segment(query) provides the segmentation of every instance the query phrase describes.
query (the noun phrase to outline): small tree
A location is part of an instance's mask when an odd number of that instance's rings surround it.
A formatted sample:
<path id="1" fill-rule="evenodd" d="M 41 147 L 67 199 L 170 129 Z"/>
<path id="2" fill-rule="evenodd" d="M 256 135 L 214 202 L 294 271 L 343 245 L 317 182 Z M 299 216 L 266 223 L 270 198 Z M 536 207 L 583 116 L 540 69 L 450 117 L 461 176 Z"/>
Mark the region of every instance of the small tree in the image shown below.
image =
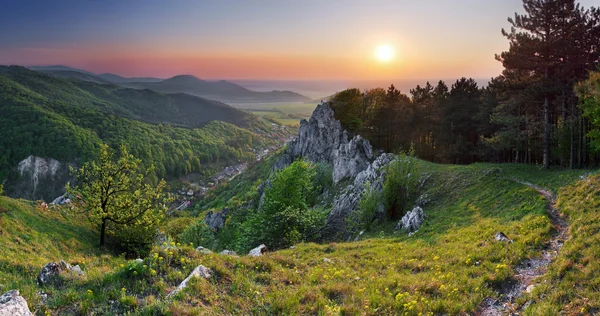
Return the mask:
<path id="1" fill-rule="evenodd" d="M 164 180 L 159 181 L 155 186 L 144 180 L 144 174 L 140 173 L 139 166 L 141 161 L 129 153 L 124 145 L 120 147 L 120 154 L 116 157 L 107 145 L 102 145 L 97 159 L 87 163 L 78 170 L 72 170 L 77 184 L 74 188 L 67 184 L 67 192 L 76 198 L 80 204 L 83 212 L 87 215 L 91 222 L 100 226 L 100 246 L 104 246 L 108 223 L 118 228 L 156 227 L 163 218 L 167 208 L 166 203 L 170 201 L 163 192 L 166 184 Z M 153 177 L 153 167 L 146 171 L 145 175 L 149 178 Z"/>

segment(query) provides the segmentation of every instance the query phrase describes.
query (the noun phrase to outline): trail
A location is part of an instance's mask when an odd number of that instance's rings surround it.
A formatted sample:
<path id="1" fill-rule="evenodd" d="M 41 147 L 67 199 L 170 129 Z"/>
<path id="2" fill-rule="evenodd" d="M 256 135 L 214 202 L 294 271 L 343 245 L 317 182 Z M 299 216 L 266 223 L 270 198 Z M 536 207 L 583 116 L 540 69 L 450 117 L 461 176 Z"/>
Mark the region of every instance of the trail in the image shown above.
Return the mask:
<path id="1" fill-rule="evenodd" d="M 534 189 L 546 199 L 546 209 L 555 230 L 553 236 L 542 251 L 541 257 L 528 259 L 520 263 L 515 269 L 514 281 L 504 286 L 498 293 L 503 295 L 499 299 L 487 298 L 482 301 L 476 314 L 482 316 L 511 315 L 517 315 L 529 305 L 529 302 L 522 306 L 515 304 L 515 299 L 526 293 L 528 293 L 537 286 L 536 279 L 546 273 L 547 268 L 550 264 L 557 256 L 559 251 L 569 236 L 569 228 L 567 223 L 561 216 L 561 214 L 556 205 L 556 198 L 552 191 L 522 180 L 512 178 L 511 180 Z"/>

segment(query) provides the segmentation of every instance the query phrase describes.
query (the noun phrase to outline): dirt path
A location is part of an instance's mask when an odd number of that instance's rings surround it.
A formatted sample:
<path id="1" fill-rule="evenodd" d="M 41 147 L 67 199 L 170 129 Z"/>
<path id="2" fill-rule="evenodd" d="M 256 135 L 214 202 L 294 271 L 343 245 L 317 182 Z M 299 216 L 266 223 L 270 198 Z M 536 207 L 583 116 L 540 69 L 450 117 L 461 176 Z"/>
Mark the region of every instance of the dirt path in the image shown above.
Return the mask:
<path id="1" fill-rule="evenodd" d="M 515 299 L 519 297 L 524 293 L 529 293 L 537 285 L 535 281 L 540 276 L 546 273 L 548 266 L 555 258 L 569 235 L 569 228 L 567 223 L 561 216 L 560 212 L 556 206 L 555 196 L 551 190 L 545 189 L 528 182 L 513 178 L 512 180 L 516 182 L 527 186 L 535 190 L 545 198 L 547 203 L 546 208 L 555 231 L 551 240 L 547 243 L 542 251 L 541 257 L 528 259 L 520 263 L 515 269 L 515 277 L 514 281 L 504 286 L 498 293 L 503 295 L 499 299 L 489 298 L 484 299 L 480 305 L 479 311 L 476 315 L 486 316 L 507 315 L 519 315 L 519 312 L 526 308 L 528 303 L 523 306 L 519 306 L 514 303 Z"/>

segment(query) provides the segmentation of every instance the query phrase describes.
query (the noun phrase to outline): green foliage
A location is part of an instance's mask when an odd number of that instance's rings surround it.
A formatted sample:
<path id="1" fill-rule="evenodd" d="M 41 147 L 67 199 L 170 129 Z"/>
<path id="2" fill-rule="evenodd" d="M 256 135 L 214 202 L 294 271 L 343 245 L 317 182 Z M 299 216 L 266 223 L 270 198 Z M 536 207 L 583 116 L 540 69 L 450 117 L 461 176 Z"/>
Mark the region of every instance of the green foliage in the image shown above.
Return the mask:
<path id="1" fill-rule="evenodd" d="M 181 243 L 188 245 L 189 244 L 193 244 L 194 247 L 202 246 L 206 248 L 213 249 L 215 245 L 215 238 L 209 227 L 206 224 L 203 219 L 200 219 L 190 225 L 184 229 L 182 233 L 178 236 Z"/>
<path id="2" fill-rule="evenodd" d="M 419 175 L 416 171 L 416 158 L 411 154 L 400 154 L 398 158 L 391 162 L 386 168 L 385 174 L 386 176 L 383 188 L 383 197 L 387 213 L 388 219 L 396 219 L 402 216 L 407 212 L 414 202 L 417 192 L 419 180 Z"/>
<path id="3" fill-rule="evenodd" d="M 3 193 L 3 185 L 0 184 L 0 195 L 4 194 Z"/>
<path id="4" fill-rule="evenodd" d="M 239 249 L 245 250 L 253 248 L 262 243 L 267 244 L 269 248 L 274 249 L 284 248 L 298 242 L 310 240 L 316 237 L 317 229 L 321 227 L 325 218 L 321 210 L 309 209 L 309 204 L 314 194 L 313 180 L 316 174 L 315 167 L 305 160 L 297 160 L 286 168 L 274 173 L 270 180 L 270 186 L 265 191 L 264 202 L 261 209 L 252 214 L 248 220 L 242 224 L 242 230 L 238 246 Z"/>
<path id="5" fill-rule="evenodd" d="M 192 126 L 201 128 L 184 128 L 166 124 L 162 121 L 144 120 L 162 124 L 147 124 L 135 113 L 152 115 L 163 111 L 175 113 L 171 106 L 151 103 L 148 99 L 164 100 L 169 97 L 150 91 L 130 91 L 126 89 L 114 90 L 118 87 L 60 79 L 52 77 L 20 67 L 3 67 L 4 71 L 0 73 L 0 155 L 0 181 L 6 178 L 8 170 L 30 155 L 42 157 L 51 157 L 60 161 L 81 164 L 97 156 L 99 144 L 105 143 L 115 148 L 124 143 L 134 155 L 142 160 L 142 165 L 147 168 L 154 164 L 158 177 L 177 176 L 192 172 L 211 172 L 217 166 L 253 160 L 252 150 L 272 142 L 250 131 L 222 121 L 214 121 Z M 173 104 L 184 105 L 187 100 L 171 100 Z M 239 125 L 243 126 L 264 129 L 264 125 Z M 230 116 L 224 115 L 216 119 L 225 120 Z M 147 103 L 151 108 L 137 107 Z M 182 113 L 191 111 L 188 105 Z"/>
<path id="6" fill-rule="evenodd" d="M 174 218 L 168 218 L 166 223 L 160 229 L 168 236 L 174 239 L 178 240 L 179 236 L 183 233 L 183 231 L 195 221 L 195 218 L 189 217 L 178 217 Z"/>
<path id="7" fill-rule="evenodd" d="M 588 80 L 581 82 L 575 87 L 580 99 L 580 107 L 583 111 L 583 115 L 590 120 L 592 127 L 588 134 L 592 139 L 591 146 L 595 153 L 600 152 L 600 72 L 591 72 Z"/>
<path id="8" fill-rule="evenodd" d="M 347 224 L 349 231 L 354 232 L 361 230 L 369 231 L 373 226 L 375 220 L 378 207 L 383 200 L 383 194 L 372 189 L 370 183 L 366 183 L 365 192 L 360 201 L 359 204 L 358 210 L 350 215 L 347 219 Z"/>
<path id="9" fill-rule="evenodd" d="M 140 160 L 129 153 L 123 144 L 117 157 L 106 145 L 101 145 L 98 159 L 85 163 L 79 170 L 74 170 L 76 186 L 72 187 L 67 183 L 67 193 L 75 197 L 79 208 L 85 213 L 92 223 L 100 226 L 100 246 L 105 244 L 105 234 L 107 230 L 115 232 L 115 237 L 120 237 L 124 239 L 117 239 L 125 248 L 132 249 L 132 243 L 138 243 L 144 245 L 150 245 L 158 224 L 164 217 L 167 208 L 166 204 L 171 200 L 163 192 L 166 185 L 163 179 L 156 183 L 149 183 L 147 178 L 155 177 L 152 168 L 148 169 L 145 174 L 140 173 Z M 132 230 L 139 234 L 134 234 Z"/>

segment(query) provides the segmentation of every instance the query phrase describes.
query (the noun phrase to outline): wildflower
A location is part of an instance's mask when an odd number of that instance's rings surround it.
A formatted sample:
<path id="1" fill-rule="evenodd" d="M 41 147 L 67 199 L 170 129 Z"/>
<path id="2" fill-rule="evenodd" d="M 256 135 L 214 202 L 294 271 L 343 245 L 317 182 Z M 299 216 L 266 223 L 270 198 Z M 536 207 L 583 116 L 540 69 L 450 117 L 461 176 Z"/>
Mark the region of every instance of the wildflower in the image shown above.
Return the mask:
<path id="1" fill-rule="evenodd" d="M 121 290 L 122 292 L 126 292 L 126 288 L 124 286 Z"/>

